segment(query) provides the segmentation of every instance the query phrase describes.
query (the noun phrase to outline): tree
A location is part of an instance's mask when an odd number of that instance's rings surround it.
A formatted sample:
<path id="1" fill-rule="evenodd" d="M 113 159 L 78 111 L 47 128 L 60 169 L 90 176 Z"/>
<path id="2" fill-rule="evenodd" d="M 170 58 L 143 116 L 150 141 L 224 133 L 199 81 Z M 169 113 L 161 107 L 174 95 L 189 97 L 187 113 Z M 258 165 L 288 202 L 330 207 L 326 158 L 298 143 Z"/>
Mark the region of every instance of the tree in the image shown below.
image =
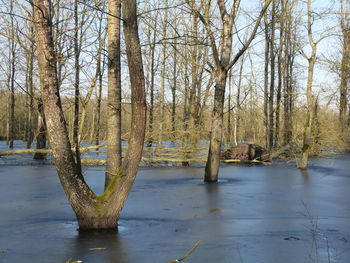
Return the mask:
<path id="1" fill-rule="evenodd" d="M 8 107 L 7 114 L 8 112 L 7 123 L 7 144 L 9 148 L 13 148 L 14 138 L 15 115 L 15 78 L 16 66 L 15 68 L 16 62 L 16 50 L 15 35 L 15 31 L 14 16 L 12 15 L 10 17 L 10 29 L 9 48 L 9 52 L 8 56 L 9 62 L 8 85 L 9 92 L 8 101 Z M 10 14 L 14 13 L 13 12 L 14 8 L 13 10 L 14 1 L 12 0 L 10 2 Z"/>
<path id="2" fill-rule="evenodd" d="M 204 14 L 200 13 L 199 9 L 195 5 L 193 1 L 188 2 L 190 7 L 203 24 L 210 38 L 210 46 L 213 54 L 215 78 L 215 86 L 214 105 L 212 115 L 212 122 L 208 158 L 206 163 L 204 181 L 209 182 L 217 182 L 220 162 L 220 158 L 223 126 L 223 114 L 225 93 L 226 83 L 228 72 L 236 63 L 250 45 L 254 38 L 262 18 L 272 0 L 266 0 L 253 29 L 248 39 L 244 42 L 242 47 L 231 60 L 233 33 L 233 26 L 237 18 L 238 11 L 240 6 L 240 0 L 234 1 L 231 7 L 231 11 L 228 11 L 224 0 L 217 0 L 217 4 L 219 8 L 220 16 L 222 27 L 220 31 L 220 46 L 217 45 L 211 23 L 209 19 L 211 6 L 210 1 L 204 4 L 205 8 Z"/>
<path id="3" fill-rule="evenodd" d="M 39 72 L 42 97 L 47 123 L 48 135 L 57 172 L 63 188 L 76 215 L 80 229 L 116 229 L 120 212 L 135 179 L 142 153 L 145 130 L 146 108 L 143 69 L 140 44 L 138 36 L 137 14 L 136 1 L 122 1 L 123 11 L 124 31 L 132 94 L 131 100 L 132 110 L 131 132 L 128 150 L 121 168 L 112 177 L 110 182 L 102 195 L 98 196 L 87 185 L 82 174 L 78 170 L 72 153 L 61 102 L 59 91 L 59 85 L 57 77 L 57 58 L 55 52 L 52 32 L 51 1 L 34 0 L 32 3 L 34 8 L 34 22 L 38 53 Z"/>
<path id="4" fill-rule="evenodd" d="M 341 20 L 342 42 L 342 55 L 340 69 L 340 76 L 341 80 L 340 87 L 340 97 L 339 112 L 339 116 L 340 124 L 343 130 L 349 124 L 346 117 L 348 102 L 348 88 L 350 76 L 350 17 L 349 13 L 350 9 L 350 5 L 349 1 L 345 0 L 341 0 Z"/>
<path id="5" fill-rule="evenodd" d="M 311 49 L 311 53 L 308 57 L 303 51 L 302 53 L 305 59 L 307 59 L 308 63 L 307 85 L 306 90 L 306 110 L 307 110 L 304 130 L 303 141 L 303 146 L 301 152 L 301 157 L 299 165 L 299 169 L 306 169 L 308 165 L 309 150 L 311 146 L 312 140 L 312 124 L 314 111 L 313 110 L 314 103 L 313 100 L 312 90 L 314 73 L 314 69 L 316 61 L 317 51 L 317 44 L 324 38 L 320 38 L 317 42 L 314 39 L 312 27 L 313 23 L 312 11 L 311 0 L 307 0 L 307 22 L 308 42 Z"/>

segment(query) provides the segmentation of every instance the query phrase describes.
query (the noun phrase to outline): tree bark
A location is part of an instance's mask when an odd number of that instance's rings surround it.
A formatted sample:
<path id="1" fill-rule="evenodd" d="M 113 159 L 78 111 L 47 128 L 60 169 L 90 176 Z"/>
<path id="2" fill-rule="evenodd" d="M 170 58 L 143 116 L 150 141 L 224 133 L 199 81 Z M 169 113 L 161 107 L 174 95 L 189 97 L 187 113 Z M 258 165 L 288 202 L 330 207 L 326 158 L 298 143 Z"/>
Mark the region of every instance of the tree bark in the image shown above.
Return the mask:
<path id="1" fill-rule="evenodd" d="M 74 56 L 75 62 L 74 60 L 75 74 L 74 87 L 75 91 L 74 102 L 74 113 L 73 136 L 73 141 L 75 149 L 75 156 L 78 170 L 81 174 L 81 168 L 80 149 L 79 151 L 80 146 L 79 129 L 79 123 L 80 101 L 80 61 L 79 63 L 80 56 L 79 33 L 79 29 L 78 4 L 78 0 L 74 0 L 74 20 L 75 24 L 74 35 Z"/>
<path id="2" fill-rule="evenodd" d="M 223 113 L 225 92 L 225 88 L 227 76 L 227 71 L 217 71 L 216 74 L 216 80 L 214 100 L 214 106 L 212 116 L 212 125 L 210 137 L 210 141 L 208 157 L 205 170 L 204 182 L 217 182 L 220 162 L 221 146 L 222 139 L 223 117 Z"/>
<path id="3" fill-rule="evenodd" d="M 57 74 L 57 62 L 52 35 L 52 19 L 50 10 L 51 6 L 50 1 L 33 0 L 34 12 L 34 24 L 36 32 L 36 38 L 38 53 L 38 58 L 40 82 L 42 94 L 42 98 L 47 124 L 48 135 L 53 154 L 54 163 L 61 183 L 72 207 L 78 218 L 79 226 L 86 218 L 90 218 L 94 216 L 96 210 L 94 194 L 86 184 L 82 175 L 78 172 L 71 149 L 61 103 L 59 92 Z"/>
<path id="4" fill-rule="evenodd" d="M 269 26 L 267 17 L 266 13 L 264 17 L 265 31 L 265 42 L 264 63 L 264 120 L 265 132 L 266 144 L 266 148 L 269 148 L 269 109 L 268 105 L 269 95 L 269 91 L 268 87 L 269 81 L 269 55 L 270 51 L 269 30 Z"/>
<path id="5" fill-rule="evenodd" d="M 121 4 L 120 0 L 110 0 L 108 6 L 109 10 L 108 23 L 108 84 L 107 127 L 107 165 L 105 179 L 105 190 L 111 181 L 114 175 L 117 174 L 121 167 L 122 159 L 121 134 L 121 84 L 120 39 L 121 29 L 120 31 Z"/>
<path id="6" fill-rule="evenodd" d="M 30 47 L 29 52 L 26 56 L 27 66 L 26 85 L 27 95 L 27 109 L 26 134 L 27 148 L 30 149 L 33 141 L 33 123 L 34 101 L 34 85 L 33 81 L 34 65 L 34 30 L 33 26 L 31 26 L 30 31 Z"/>
<path id="7" fill-rule="evenodd" d="M 284 40 L 284 14 L 285 10 L 284 5 L 284 0 L 281 0 L 281 9 L 279 17 L 280 23 L 279 45 L 278 50 L 277 58 L 278 78 L 277 95 L 276 100 L 276 109 L 275 124 L 276 122 L 275 131 L 275 135 L 274 139 L 276 148 L 280 143 L 280 115 L 281 99 L 282 95 L 283 71 L 282 67 L 284 66 L 284 61 L 282 56 L 283 52 Z"/>
<path id="8" fill-rule="evenodd" d="M 345 129 L 349 124 L 347 117 L 348 97 L 348 85 L 350 77 L 350 26 L 349 17 L 350 3 L 347 1 L 341 0 L 341 21 L 342 39 L 343 37 L 342 44 L 342 56 L 340 68 L 340 76 L 341 80 L 340 87 L 340 92 L 339 115 L 339 119 L 342 130 L 345 131 Z"/>
<path id="9" fill-rule="evenodd" d="M 175 38 L 173 53 L 173 64 L 174 62 L 173 69 L 173 84 L 171 88 L 172 94 L 172 113 L 171 117 L 172 121 L 172 141 L 174 142 L 176 139 L 176 100 L 177 82 L 177 62 L 178 64 L 177 57 L 177 42 Z"/>
<path id="10" fill-rule="evenodd" d="M 8 85 L 9 89 L 8 102 L 8 106 L 7 129 L 7 146 L 12 149 L 14 145 L 14 140 L 15 112 L 15 75 L 16 67 L 15 69 L 16 59 L 16 55 L 15 32 L 14 17 L 15 16 L 11 15 L 10 22 L 11 27 L 10 32 L 11 38 L 9 38 L 9 70 Z M 10 13 L 14 12 L 13 11 L 13 0 L 10 0 Z"/>
<path id="11" fill-rule="evenodd" d="M 269 101 L 269 132 L 268 140 L 269 144 L 269 149 L 271 149 L 274 145 L 274 105 L 275 83 L 275 53 L 274 49 L 275 35 L 275 9 L 276 7 L 275 0 L 273 0 L 272 6 L 271 19 L 271 35 L 269 40 L 270 42 L 270 77 L 271 75 L 270 80 Z"/>
<path id="12" fill-rule="evenodd" d="M 44 111 L 42 99 L 40 96 L 37 103 L 38 103 L 37 124 L 36 144 L 36 149 L 45 149 L 46 147 L 46 139 L 47 141 L 46 134 L 46 125 Z M 38 153 L 35 153 L 33 158 L 36 160 L 42 160 L 46 158 L 46 154 L 44 153 L 36 152 Z"/>
<path id="13" fill-rule="evenodd" d="M 154 31 L 153 34 L 153 39 L 152 43 L 150 47 L 151 51 L 151 65 L 150 72 L 151 76 L 150 85 L 150 100 L 149 119 L 149 130 L 150 138 L 149 136 L 148 146 L 152 146 L 153 142 L 154 124 L 154 95 L 155 75 L 155 49 L 156 35 L 156 31 Z M 157 19 L 156 17 L 156 21 L 155 28 L 157 25 Z"/>

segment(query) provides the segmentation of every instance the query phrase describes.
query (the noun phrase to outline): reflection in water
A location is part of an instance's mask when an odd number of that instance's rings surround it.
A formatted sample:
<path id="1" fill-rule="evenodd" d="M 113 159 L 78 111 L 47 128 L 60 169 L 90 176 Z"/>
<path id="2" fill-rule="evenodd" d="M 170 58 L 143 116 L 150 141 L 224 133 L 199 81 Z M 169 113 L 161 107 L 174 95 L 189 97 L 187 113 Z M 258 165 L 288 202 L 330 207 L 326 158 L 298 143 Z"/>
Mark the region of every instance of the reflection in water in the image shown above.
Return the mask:
<path id="1" fill-rule="evenodd" d="M 72 257 L 75 260 L 81 260 L 84 262 L 127 262 L 125 258 L 124 258 L 127 248 L 124 248 L 122 244 L 122 239 L 120 235 L 115 231 L 77 231 L 77 236 L 73 240 L 72 245 L 70 248 L 71 253 L 68 258 Z"/>
<path id="2" fill-rule="evenodd" d="M 299 169 L 302 176 L 302 178 L 303 178 L 305 183 L 309 181 L 309 173 L 307 169 Z"/>

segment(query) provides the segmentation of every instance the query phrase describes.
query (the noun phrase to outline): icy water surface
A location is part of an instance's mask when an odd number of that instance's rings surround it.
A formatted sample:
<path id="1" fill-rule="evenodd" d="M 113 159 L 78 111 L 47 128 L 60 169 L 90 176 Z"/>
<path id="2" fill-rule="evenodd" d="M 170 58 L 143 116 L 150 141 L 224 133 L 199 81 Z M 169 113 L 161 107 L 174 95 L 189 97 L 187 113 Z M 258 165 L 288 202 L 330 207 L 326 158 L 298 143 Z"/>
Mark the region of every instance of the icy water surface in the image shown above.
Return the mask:
<path id="1" fill-rule="evenodd" d="M 199 240 L 203 240 L 195 252 L 183 262 L 196 263 L 263 263 L 350 262 L 350 154 L 334 158 L 314 161 L 308 171 L 303 173 L 294 167 L 274 166 L 223 166 L 220 170 L 220 182 L 216 184 L 202 184 L 203 168 L 142 168 L 120 218 L 120 230 L 118 234 L 91 234 L 78 232 L 74 215 L 65 197 L 54 168 L 49 165 L 0 165 L 0 262 L 13 263 L 66 262 L 69 258 L 94 263 L 114 262 L 119 263 L 165 263 L 186 253 Z M 101 192 L 103 184 L 103 167 L 84 168 L 87 181 L 97 193 Z"/>

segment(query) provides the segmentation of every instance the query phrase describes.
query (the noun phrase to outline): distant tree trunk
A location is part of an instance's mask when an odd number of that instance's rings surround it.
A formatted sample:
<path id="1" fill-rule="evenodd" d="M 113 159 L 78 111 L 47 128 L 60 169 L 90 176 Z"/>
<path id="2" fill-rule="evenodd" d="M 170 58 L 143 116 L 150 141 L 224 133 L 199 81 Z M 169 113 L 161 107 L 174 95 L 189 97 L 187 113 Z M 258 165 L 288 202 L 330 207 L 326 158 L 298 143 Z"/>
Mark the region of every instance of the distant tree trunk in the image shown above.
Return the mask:
<path id="1" fill-rule="evenodd" d="M 270 71 L 271 69 L 270 74 L 271 76 L 270 81 L 269 102 L 269 134 L 268 138 L 269 146 L 270 150 L 274 145 L 274 104 L 275 82 L 275 53 L 274 49 L 275 35 L 275 11 L 276 5 L 275 0 L 272 1 L 271 23 L 270 50 Z"/>
<path id="2" fill-rule="evenodd" d="M 99 37 L 98 36 L 99 43 L 97 52 L 96 65 L 95 75 L 91 81 L 91 85 L 89 89 L 85 98 L 81 97 L 80 98 L 81 105 L 80 122 L 78 131 L 79 137 L 80 135 L 79 141 L 81 141 L 84 137 L 83 138 L 84 126 L 86 117 L 88 109 L 88 106 L 92 96 L 94 89 L 95 91 L 97 80 L 101 72 L 101 59 L 102 51 L 104 44 L 106 36 L 106 33 L 103 37 L 102 34 L 102 28 L 100 28 L 98 33 Z"/>
<path id="3" fill-rule="evenodd" d="M 98 86 L 96 102 L 97 103 L 96 108 L 96 118 L 95 133 L 94 131 L 95 137 L 95 145 L 99 145 L 100 137 L 101 116 L 101 105 L 102 97 L 103 77 L 105 61 L 104 62 L 105 58 L 104 56 L 102 60 L 102 51 L 101 42 L 100 44 L 97 65 L 97 70 L 98 74 L 97 79 L 98 77 Z M 99 39 L 103 38 L 102 37 L 102 26 L 103 20 L 101 17 L 100 21 L 99 30 Z M 101 65 L 102 62 L 102 67 Z"/>
<path id="4" fill-rule="evenodd" d="M 163 142 L 164 138 L 163 138 L 165 119 L 165 89 L 166 67 L 166 54 L 167 46 L 166 41 L 162 41 L 162 48 L 161 69 L 161 74 L 160 78 L 161 78 L 160 88 L 160 92 L 159 121 L 158 141 L 157 146 L 161 146 Z M 167 38 L 168 16 L 168 2 L 169 1 L 165 0 L 165 10 L 164 19 L 162 27 L 162 36 L 165 40 Z"/>
<path id="5" fill-rule="evenodd" d="M 121 134 L 121 63 L 120 58 L 121 54 L 120 45 L 120 37 L 121 31 L 120 27 L 121 7 L 121 0 L 109 0 L 108 33 L 108 56 L 109 60 L 108 67 L 108 89 L 107 122 L 107 162 L 105 188 L 106 188 L 114 176 L 121 169 L 122 159 Z"/>
<path id="6" fill-rule="evenodd" d="M 45 149 L 46 147 L 46 140 L 47 142 L 46 133 L 46 124 L 44 110 L 43 102 L 41 97 L 39 97 L 38 100 L 37 104 L 38 104 L 37 124 L 36 144 L 36 149 Z M 42 160 L 46 158 L 46 154 L 36 152 L 38 153 L 35 153 L 33 158 L 36 160 Z"/>
<path id="7" fill-rule="evenodd" d="M 239 71 L 239 77 L 237 86 L 236 105 L 236 112 L 235 131 L 235 143 L 237 146 L 239 139 L 239 138 L 238 134 L 240 130 L 241 114 L 241 90 L 243 75 L 244 57 L 244 53 L 242 56 L 241 63 Z"/>
<path id="8" fill-rule="evenodd" d="M 15 90 L 14 92 L 15 86 L 15 75 L 16 67 L 15 69 L 16 59 L 16 55 L 15 32 L 14 17 L 12 14 L 10 20 L 11 27 L 10 32 L 11 38 L 9 38 L 9 72 L 8 83 L 9 87 L 8 106 L 7 129 L 7 142 L 8 148 L 13 148 L 14 138 L 15 114 Z M 13 13 L 13 0 L 10 0 L 10 13 Z"/>
<path id="9" fill-rule="evenodd" d="M 176 100 L 177 82 L 177 44 L 176 37 L 174 42 L 173 59 L 173 64 L 174 62 L 173 69 L 173 84 L 171 88 L 172 94 L 172 141 L 174 142 L 176 139 Z"/>
<path id="10" fill-rule="evenodd" d="M 151 65 L 150 72 L 151 76 L 150 85 L 150 100 L 149 119 L 149 129 L 150 137 L 148 142 L 148 146 L 152 146 L 153 142 L 153 136 L 154 128 L 153 130 L 154 124 L 154 94 L 155 74 L 155 47 L 156 35 L 156 31 L 154 31 L 153 34 L 153 39 L 152 43 L 150 47 L 151 51 Z M 155 27 L 157 24 L 156 22 L 156 24 Z"/>
<path id="11" fill-rule="evenodd" d="M 233 84 L 232 79 L 233 70 L 231 69 L 229 72 L 229 86 L 228 103 L 228 109 L 227 126 L 227 141 L 226 141 L 228 146 L 230 146 L 232 138 L 232 130 L 231 126 L 232 126 L 231 122 L 232 114 L 232 107 L 231 103 L 232 95 L 232 88 Z M 236 120 L 235 122 L 235 127 L 236 125 Z"/>
<path id="12" fill-rule="evenodd" d="M 33 122 L 34 100 L 34 87 L 33 82 L 34 60 L 34 45 L 33 40 L 29 40 L 31 41 L 30 53 L 27 56 L 27 70 L 26 79 L 27 101 L 27 111 L 26 130 L 26 134 L 27 148 L 30 149 L 33 141 Z M 31 34 L 33 37 L 34 33 L 32 27 L 31 30 Z"/>
<path id="13" fill-rule="evenodd" d="M 294 99 L 293 92 L 293 77 L 294 59 L 296 54 L 295 41 L 295 28 L 291 13 L 293 12 L 291 3 L 282 1 L 285 3 L 284 20 L 285 35 L 284 40 L 285 45 L 284 50 L 284 56 L 283 79 L 283 98 L 284 118 L 283 138 L 284 144 L 290 144 L 292 140 L 293 130 L 293 103 Z"/>
<path id="14" fill-rule="evenodd" d="M 95 128 L 95 145 L 99 145 L 100 141 L 101 120 L 101 108 L 102 96 L 103 78 L 104 67 L 102 65 L 102 68 L 99 73 L 98 80 L 98 89 L 96 101 L 96 110 L 95 119 L 96 123 Z M 104 65 L 104 62 L 101 63 Z"/>
<path id="15" fill-rule="evenodd" d="M 276 106 L 276 117 L 275 115 L 276 120 L 275 135 L 274 139 L 276 148 L 278 145 L 279 147 L 280 141 L 280 110 L 281 104 L 282 88 L 283 78 L 282 80 L 283 72 L 282 66 L 284 65 L 284 61 L 282 56 L 283 52 L 284 40 L 284 14 L 285 10 L 284 5 L 284 0 L 281 0 L 281 12 L 279 16 L 280 24 L 279 44 L 277 57 L 278 77 L 278 85 L 277 89 Z"/>
<path id="16" fill-rule="evenodd" d="M 264 17 L 265 27 L 265 43 L 264 64 L 265 62 L 264 69 L 264 120 L 265 132 L 266 144 L 266 148 L 269 148 L 269 106 L 268 108 L 269 92 L 268 88 L 269 80 L 269 54 L 270 50 L 269 31 L 269 26 L 267 18 L 267 14 L 266 13 Z"/>
<path id="17" fill-rule="evenodd" d="M 308 74 L 307 83 L 306 96 L 307 102 L 306 100 L 307 112 L 306 121 L 304 130 L 304 134 L 303 145 L 301 153 L 301 158 L 299 166 L 300 169 L 306 169 L 308 165 L 308 160 L 310 147 L 312 142 L 311 134 L 312 134 L 313 107 L 312 88 L 313 82 L 314 68 L 316 60 L 317 44 L 313 41 L 312 24 L 312 17 L 311 0 L 307 0 L 308 14 L 308 30 L 309 44 L 311 48 L 311 56 L 307 57 L 308 63 Z"/>
<path id="18" fill-rule="evenodd" d="M 32 24 L 29 25 L 30 28 L 29 30 L 30 32 L 30 38 L 29 36 L 30 47 L 27 52 L 26 56 L 27 68 L 26 80 L 27 100 L 27 112 L 26 129 L 26 133 L 27 149 L 31 148 L 33 141 L 34 137 L 33 126 L 34 104 L 34 84 L 33 80 L 34 68 L 35 44 L 34 39 L 35 38 L 34 33 L 34 28 Z M 33 19 L 33 13 L 29 14 L 30 19 Z"/>
<path id="19" fill-rule="evenodd" d="M 341 81 L 340 86 L 340 97 L 339 112 L 339 116 L 340 124 L 343 130 L 349 125 L 347 118 L 348 96 L 348 88 L 350 76 L 350 18 L 349 12 L 350 8 L 350 3 L 347 1 L 341 0 L 341 27 L 343 40 L 342 41 L 342 56 L 340 70 L 340 77 Z"/>
<path id="20" fill-rule="evenodd" d="M 197 42 L 198 32 L 198 26 L 199 20 L 194 11 L 194 7 L 195 1 L 192 0 L 188 2 L 191 4 L 192 12 L 191 11 L 192 22 L 191 27 L 193 37 L 190 41 L 192 48 L 190 49 L 191 61 L 190 65 L 191 67 L 191 86 L 189 92 L 188 105 L 188 109 L 189 135 L 188 137 L 190 142 L 194 147 L 197 143 L 197 136 L 198 132 L 196 127 L 198 123 L 198 105 L 196 96 L 197 89 L 200 89 L 200 82 L 199 65 L 198 67 L 199 61 L 199 50 Z"/>
<path id="21" fill-rule="evenodd" d="M 189 92 L 189 80 L 188 67 L 188 63 L 184 63 L 184 94 L 183 113 L 183 127 L 184 135 L 182 140 L 183 142 L 183 146 L 184 148 L 188 148 L 189 144 L 189 122 L 190 114 L 188 102 Z M 183 161 L 181 166 L 189 166 L 189 162 L 187 161 Z M 186 152 L 184 158 L 188 158 L 187 154 Z"/>
<path id="22" fill-rule="evenodd" d="M 80 56 L 79 37 L 79 28 L 78 5 L 78 0 L 74 0 L 74 14 L 75 28 L 74 33 L 75 31 L 74 38 L 74 56 L 75 60 L 74 64 L 75 70 L 75 77 L 74 86 L 75 90 L 74 103 L 74 113 L 73 136 L 73 140 L 75 148 L 75 153 L 77 168 L 81 173 L 81 168 L 80 149 L 79 151 L 80 145 L 80 140 L 78 130 L 79 132 L 79 115 L 80 93 L 80 64 L 79 60 Z"/>

